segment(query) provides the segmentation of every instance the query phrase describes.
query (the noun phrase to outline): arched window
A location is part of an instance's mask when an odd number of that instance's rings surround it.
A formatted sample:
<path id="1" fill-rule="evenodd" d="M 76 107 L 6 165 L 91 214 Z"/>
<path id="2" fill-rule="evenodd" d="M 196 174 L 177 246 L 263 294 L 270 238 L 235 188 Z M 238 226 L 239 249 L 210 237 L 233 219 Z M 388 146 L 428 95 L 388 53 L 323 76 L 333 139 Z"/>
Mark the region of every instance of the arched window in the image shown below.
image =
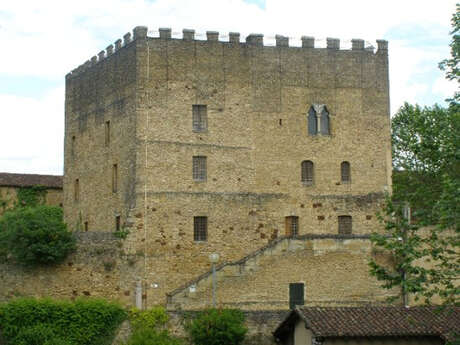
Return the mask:
<path id="1" fill-rule="evenodd" d="M 313 184 L 314 178 L 314 166 L 312 161 L 303 161 L 301 164 L 301 182 L 306 185 L 310 185 Z"/>
<path id="2" fill-rule="evenodd" d="M 315 110 L 313 106 L 311 106 L 309 111 L 308 114 L 308 134 L 311 135 L 316 135 L 317 133 L 317 115 Z"/>
<path id="3" fill-rule="evenodd" d="M 329 135 L 330 133 L 330 129 L 329 122 L 330 124 L 329 117 L 329 112 L 328 112 L 326 107 L 324 106 L 322 109 L 320 117 L 320 133 L 323 135 Z"/>
<path id="4" fill-rule="evenodd" d="M 351 181 L 350 163 L 346 161 L 345 161 L 341 163 L 341 182 L 344 183 L 350 183 Z"/>

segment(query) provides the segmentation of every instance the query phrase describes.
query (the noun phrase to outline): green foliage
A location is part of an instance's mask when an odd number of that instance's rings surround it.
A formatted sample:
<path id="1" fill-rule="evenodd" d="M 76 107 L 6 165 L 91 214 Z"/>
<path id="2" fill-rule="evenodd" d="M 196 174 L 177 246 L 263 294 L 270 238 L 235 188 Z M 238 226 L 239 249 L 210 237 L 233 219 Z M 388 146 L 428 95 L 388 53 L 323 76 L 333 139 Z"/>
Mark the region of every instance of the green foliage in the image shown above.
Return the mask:
<path id="1" fill-rule="evenodd" d="M 168 322 L 169 318 L 164 308 L 160 306 L 156 306 L 148 310 L 140 310 L 133 307 L 129 312 L 129 318 L 132 326 L 134 330 L 149 329 L 156 329 L 161 328 Z"/>
<path id="2" fill-rule="evenodd" d="M 2 334 L 8 344 L 23 345 L 101 345 L 110 344 L 113 338 L 115 330 L 126 317 L 126 312 L 117 304 L 97 299 L 79 300 L 75 302 L 63 301 L 55 301 L 48 299 L 35 299 L 25 298 L 15 300 L 0 305 L 0 324 L 2 328 Z"/>
<path id="3" fill-rule="evenodd" d="M 45 201 L 47 191 L 45 186 L 33 186 L 31 187 L 22 187 L 18 189 L 17 194 L 17 200 L 16 207 L 35 207 L 39 205 L 43 205 Z"/>
<path id="4" fill-rule="evenodd" d="M 460 175 L 460 113 L 452 108 L 447 109 L 436 106 L 423 108 L 405 103 L 405 104 L 392 119 L 392 131 L 393 165 L 396 170 L 393 177 L 393 196 L 395 200 L 408 202 L 415 211 L 414 215 L 422 225 L 435 224 L 439 221 L 439 215 L 434 212 L 434 206 L 440 198 L 444 188 L 442 176 L 446 176 L 452 179 L 458 179 Z"/>
<path id="5" fill-rule="evenodd" d="M 126 239 L 129 233 L 129 229 L 123 228 L 123 227 L 119 230 L 114 232 L 113 234 L 116 238 L 121 239 Z"/>
<path id="6" fill-rule="evenodd" d="M 0 253 L 10 255 L 18 262 L 25 265 L 50 264 L 54 264 L 61 261 L 76 248 L 76 242 L 71 232 L 67 230 L 66 226 L 63 222 L 63 212 L 61 208 L 48 206 L 40 206 L 36 207 L 17 208 L 6 212 L 0 219 Z"/>
<path id="7" fill-rule="evenodd" d="M 133 334 L 125 345 L 181 345 L 182 341 L 174 337 L 170 336 L 167 330 L 159 331 L 152 329 L 142 329 L 134 332 Z"/>
<path id="8" fill-rule="evenodd" d="M 202 312 L 194 319 L 186 325 L 186 329 L 195 345 L 219 345 L 223 344 L 228 345 L 237 345 L 242 343 L 247 332 L 247 328 L 244 326 L 245 316 L 241 311 L 232 309 L 209 309 Z"/>
<path id="9" fill-rule="evenodd" d="M 164 328 L 169 319 L 168 315 L 163 307 L 158 306 L 148 310 L 139 310 L 134 308 L 129 311 L 129 318 L 133 329 L 133 333 L 129 340 L 125 345 L 180 345 L 183 343 L 178 339 L 169 335 L 168 331 Z"/>
<path id="10" fill-rule="evenodd" d="M 455 80 L 460 83 L 460 4 L 456 4 L 456 11 L 453 15 L 451 21 L 453 30 L 451 32 L 452 36 L 452 40 L 450 44 L 451 52 L 451 58 L 443 60 L 439 65 L 440 69 L 446 71 L 446 75 L 447 79 L 451 80 Z M 457 91 L 452 101 L 457 102 L 459 101 L 460 95 Z"/>

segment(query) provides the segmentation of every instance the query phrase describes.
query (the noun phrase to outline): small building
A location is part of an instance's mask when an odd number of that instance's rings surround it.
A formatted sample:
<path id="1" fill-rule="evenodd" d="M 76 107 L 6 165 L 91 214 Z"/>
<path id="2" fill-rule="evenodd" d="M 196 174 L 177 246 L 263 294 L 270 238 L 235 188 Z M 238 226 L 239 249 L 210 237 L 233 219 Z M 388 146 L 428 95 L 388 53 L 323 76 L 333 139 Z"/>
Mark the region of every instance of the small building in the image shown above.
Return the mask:
<path id="1" fill-rule="evenodd" d="M 380 345 L 443 344 L 453 341 L 456 335 L 460 334 L 460 307 L 447 307 L 441 310 L 437 307 L 412 307 L 408 308 L 399 306 L 379 307 L 298 307 L 291 311 L 273 333 L 277 343 L 285 345 L 309 345 L 322 344 L 326 345 L 353 344 L 367 345 L 376 344 Z"/>
<path id="2" fill-rule="evenodd" d="M 18 196 L 21 190 L 35 188 L 42 199 L 40 201 L 47 205 L 59 206 L 62 207 L 63 197 L 63 187 L 62 176 L 50 175 L 28 174 L 4 173 L 0 173 L 0 215 L 6 210 L 14 206 L 18 200 Z"/>

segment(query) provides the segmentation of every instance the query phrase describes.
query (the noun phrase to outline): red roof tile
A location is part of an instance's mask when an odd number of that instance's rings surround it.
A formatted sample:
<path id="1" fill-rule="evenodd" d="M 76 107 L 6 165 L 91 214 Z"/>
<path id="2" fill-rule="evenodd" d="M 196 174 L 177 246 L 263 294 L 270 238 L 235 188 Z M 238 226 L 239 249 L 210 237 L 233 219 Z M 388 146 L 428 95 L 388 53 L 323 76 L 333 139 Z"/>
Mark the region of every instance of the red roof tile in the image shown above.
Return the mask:
<path id="1" fill-rule="evenodd" d="M 392 306 L 393 307 L 300 307 L 293 311 L 277 329 L 276 334 L 286 323 L 293 322 L 293 313 L 301 318 L 316 337 L 371 337 L 394 336 L 439 336 L 445 339 L 450 339 L 454 333 L 460 334 L 460 308 L 450 307 L 440 310 L 439 307 L 412 307 L 408 308 Z"/>
<path id="2" fill-rule="evenodd" d="M 50 188 L 62 189 L 63 181 L 63 176 L 48 175 L 28 174 L 2 173 L 0 173 L 0 186 L 19 187 L 29 187 L 38 185 L 43 186 Z"/>

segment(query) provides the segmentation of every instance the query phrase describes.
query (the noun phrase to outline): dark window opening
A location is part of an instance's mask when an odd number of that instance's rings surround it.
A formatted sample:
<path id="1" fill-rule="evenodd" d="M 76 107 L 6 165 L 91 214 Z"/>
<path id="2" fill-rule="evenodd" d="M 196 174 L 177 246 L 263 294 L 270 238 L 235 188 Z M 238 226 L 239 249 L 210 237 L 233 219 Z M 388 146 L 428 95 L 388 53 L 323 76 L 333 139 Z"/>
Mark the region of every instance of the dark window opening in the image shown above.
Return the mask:
<path id="1" fill-rule="evenodd" d="M 74 183 L 74 201 L 79 201 L 80 190 L 79 179 L 76 179 Z"/>
<path id="2" fill-rule="evenodd" d="M 290 283 L 289 286 L 289 306 L 290 310 L 295 309 L 295 306 L 302 305 L 304 305 L 304 284 L 302 283 Z"/>
<path id="3" fill-rule="evenodd" d="M 285 228 L 286 236 L 297 236 L 299 232 L 299 229 L 298 216 L 287 216 L 289 217 L 285 217 Z"/>
<path id="4" fill-rule="evenodd" d="M 341 234 L 351 234 L 352 232 L 352 217 L 350 216 L 339 216 L 338 219 L 338 233 Z"/>
<path id="5" fill-rule="evenodd" d="M 105 124 L 105 145 L 108 146 L 110 145 L 111 134 L 110 131 L 110 121 L 106 121 Z"/>
<path id="6" fill-rule="evenodd" d="M 193 159 L 193 180 L 196 181 L 206 181 L 207 177 L 207 158 L 204 156 L 194 156 Z"/>
<path id="7" fill-rule="evenodd" d="M 325 106 L 324 106 L 321 113 L 320 122 L 320 133 L 324 135 L 329 135 L 330 133 L 330 128 L 329 113 L 326 108 Z"/>
<path id="8" fill-rule="evenodd" d="M 88 221 L 85 221 L 84 224 L 84 231 L 87 232 L 88 230 Z"/>
<path id="9" fill-rule="evenodd" d="M 113 165 L 112 174 L 112 191 L 113 193 L 117 193 L 118 189 L 118 168 L 117 164 L 115 164 Z"/>
<path id="10" fill-rule="evenodd" d="M 313 162 L 309 161 L 303 161 L 301 164 L 301 179 L 302 183 L 306 185 L 309 185 L 313 184 L 314 174 L 313 166 L 314 168 Z"/>
<path id="11" fill-rule="evenodd" d="M 207 217 L 201 216 L 196 216 L 198 217 L 194 217 L 194 241 L 207 241 Z"/>
<path id="12" fill-rule="evenodd" d="M 350 183 L 351 181 L 350 163 L 345 161 L 341 163 L 341 181 L 344 183 Z"/>
<path id="13" fill-rule="evenodd" d="M 115 229 L 118 233 L 121 229 L 121 218 L 119 215 L 115 217 Z"/>
<path id="14" fill-rule="evenodd" d="M 193 105 L 192 107 L 193 127 L 193 131 L 200 132 L 202 132 L 207 130 L 207 106 L 205 105 Z"/>
<path id="15" fill-rule="evenodd" d="M 313 106 L 311 106 L 309 111 L 308 114 L 308 134 L 311 135 L 316 135 L 317 133 L 317 115 L 315 110 Z"/>

